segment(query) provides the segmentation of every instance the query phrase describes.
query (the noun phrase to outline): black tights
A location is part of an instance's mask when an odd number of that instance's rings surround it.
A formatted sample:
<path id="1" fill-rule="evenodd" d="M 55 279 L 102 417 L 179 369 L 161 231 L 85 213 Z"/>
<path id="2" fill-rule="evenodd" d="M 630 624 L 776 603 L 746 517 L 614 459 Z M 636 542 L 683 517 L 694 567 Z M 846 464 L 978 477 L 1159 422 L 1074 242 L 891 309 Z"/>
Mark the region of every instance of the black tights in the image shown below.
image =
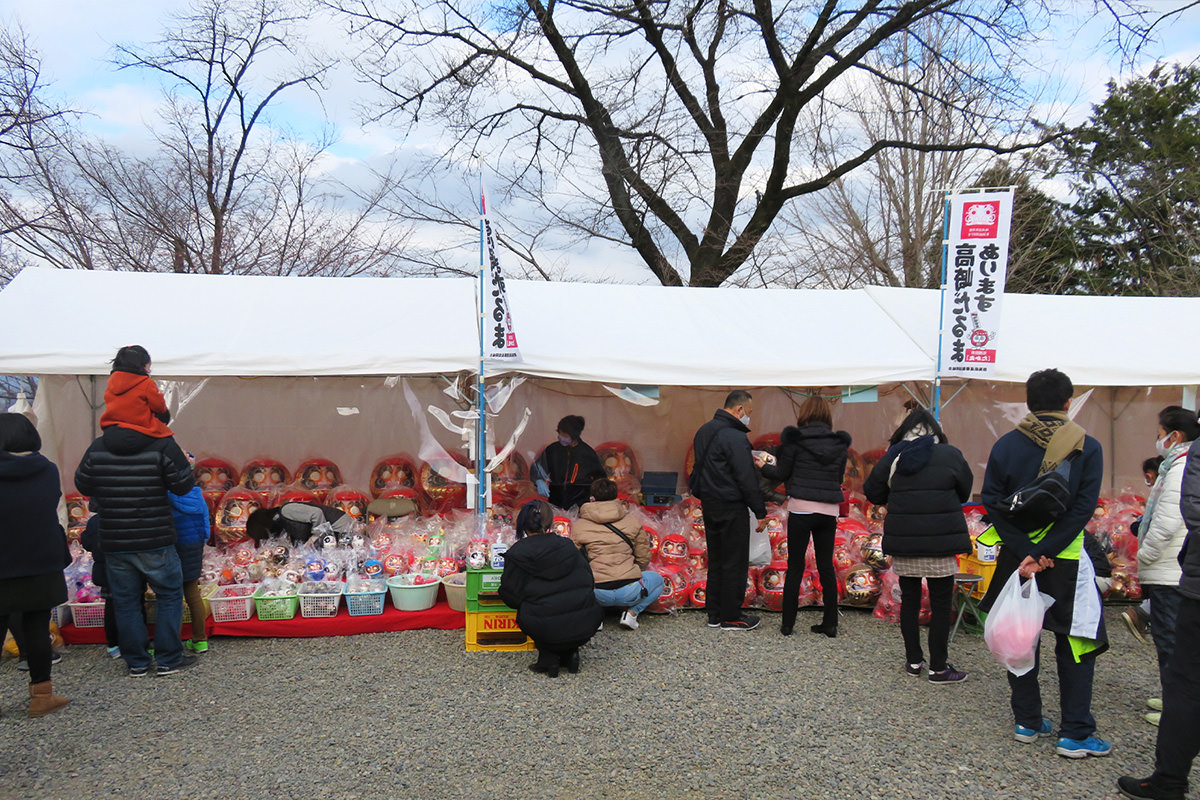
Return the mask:
<path id="1" fill-rule="evenodd" d="M 18 645 L 20 654 L 28 663 L 31 684 L 49 681 L 51 677 L 51 663 L 53 655 L 49 635 L 50 609 L 0 615 L 0 642 L 2 642 L 6 631 L 12 630 Z"/>
<path id="2" fill-rule="evenodd" d="M 833 564 L 833 554 L 837 520 L 834 516 L 816 513 L 806 514 L 789 513 L 787 527 L 788 551 L 788 564 L 784 587 L 782 626 L 793 628 L 797 614 L 799 591 L 804 572 L 807 548 L 811 536 L 814 547 L 816 563 L 821 585 L 824 606 L 823 625 L 827 627 L 836 627 L 838 621 L 837 610 L 839 595 L 837 580 Z"/>
<path id="3" fill-rule="evenodd" d="M 946 667 L 954 582 L 954 576 L 925 579 L 929 588 L 931 611 L 931 619 L 928 632 L 929 666 L 930 671 L 943 671 Z M 901 594 L 900 626 L 905 645 L 907 663 L 916 664 L 924 660 L 921 644 L 919 619 L 922 596 L 921 577 L 898 577 Z"/>

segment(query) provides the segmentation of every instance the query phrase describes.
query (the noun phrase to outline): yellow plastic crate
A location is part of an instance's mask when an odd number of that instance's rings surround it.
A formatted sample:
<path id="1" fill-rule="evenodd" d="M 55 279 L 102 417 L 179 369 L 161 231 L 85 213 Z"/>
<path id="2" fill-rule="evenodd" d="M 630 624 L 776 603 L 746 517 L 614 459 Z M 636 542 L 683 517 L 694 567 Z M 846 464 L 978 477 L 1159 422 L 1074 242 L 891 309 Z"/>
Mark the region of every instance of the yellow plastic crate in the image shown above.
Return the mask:
<path id="1" fill-rule="evenodd" d="M 982 576 L 982 580 L 975 587 L 972 596 L 978 598 L 982 598 L 986 592 L 996 569 L 996 561 L 984 562 L 972 556 L 959 555 L 958 560 L 958 571 Z"/>
<path id="2" fill-rule="evenodd" d="M 520 629 L 517 624 L 515 611 L 486 612 L 466 613 L 466 651 L 529 651 L 535 649 L 534 643 Z"/>

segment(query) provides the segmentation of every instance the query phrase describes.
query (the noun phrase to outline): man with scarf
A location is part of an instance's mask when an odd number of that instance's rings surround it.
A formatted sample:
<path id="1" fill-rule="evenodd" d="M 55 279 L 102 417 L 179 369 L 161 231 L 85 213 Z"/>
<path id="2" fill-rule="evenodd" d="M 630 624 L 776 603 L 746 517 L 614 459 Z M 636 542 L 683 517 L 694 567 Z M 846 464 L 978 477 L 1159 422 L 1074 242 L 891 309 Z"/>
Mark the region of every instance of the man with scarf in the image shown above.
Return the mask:
<path id="1" fill-rule="evenodd" d="M 1108 648 L 1102 604 L 1091 562 L 1083 552 L 1084 527 L 1095 511 L 1102 483 L 1103 459 L 1100 443 L 1066 415 L 1074 389 L 1069 377 L 1051 368 L 1033 373 L 1025 384 L 1029 413 L 1014 430 L 997 440 L 989 456 L 981 494 L 991 527 L 978 539 L 985 544 L 1003 543 L 988 593 L 979 605 L 986 613 L 1015 569 L 1025 578 L 1036 577 L 1038 589 L 1056 600 L 1044 616 L 1043 629 L 1054 632 L 1061 712 L 1056 753 L 1069 758 L 1109 755 L 1112 745 L 1094 735 L 1096 727 L 1091 711 L 1095 657 Z M 1052 523 L 1036 530 L 1022 530 L 1005 516 L 1004 500 L 1039 476 L 1052 471 L 1069 458 L 1069 499 L 1066 510 Z M 1039 683 L 1040 647 L 1034 669 L 1022 676 L 1008 675 L 1017 741 L 1028 743 L 1053 735 L 1053 723 L 1043 716 Z"/>

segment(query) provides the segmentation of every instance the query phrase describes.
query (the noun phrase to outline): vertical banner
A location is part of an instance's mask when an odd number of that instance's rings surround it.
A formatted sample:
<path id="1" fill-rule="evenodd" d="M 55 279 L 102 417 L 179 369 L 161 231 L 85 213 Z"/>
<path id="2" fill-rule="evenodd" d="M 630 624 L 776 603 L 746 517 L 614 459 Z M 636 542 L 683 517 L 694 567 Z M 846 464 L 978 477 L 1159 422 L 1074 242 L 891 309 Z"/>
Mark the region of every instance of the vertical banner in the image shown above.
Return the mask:
<path id="1" fill-rule="evenodd" d="M 482 343 L 486 346 L 481 355 L 487 359 L 506 360 L 521 360 L 507 297 L 505 283 L 498 258 L 494 232 L 489 216 L 486 189 L 481 179 L 481 274 L 482 280 L 480 300 L 481 308 Z"/>
<path id="2" fill-rule="evenodd" d="M 953 194 L 948 197 L 945 283 L 942 288 L 943 298 L 939 375 L 967 378 L 987 378 L 994 374 L 997 359 L 1001 309 L 1006 276 L 1013 194 L 1011 190 L 996 192 L 968 192 Z"/>

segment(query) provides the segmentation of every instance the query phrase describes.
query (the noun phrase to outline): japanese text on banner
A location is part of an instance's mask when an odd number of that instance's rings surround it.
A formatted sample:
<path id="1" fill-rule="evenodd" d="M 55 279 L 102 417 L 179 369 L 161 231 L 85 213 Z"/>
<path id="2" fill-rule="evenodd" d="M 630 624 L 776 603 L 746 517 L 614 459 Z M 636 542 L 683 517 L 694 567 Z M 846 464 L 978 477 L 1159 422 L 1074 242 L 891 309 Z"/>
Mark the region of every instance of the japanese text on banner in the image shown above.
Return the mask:
<path id="1" fill-rule="evenodd" d="M 1013 196 L 1012 191 L 952 194 L 947 205 L 948 225 L 946 280 L 943 290 L 944 299 L 940 375 L 963 377 L 992 377 L 997 360 L 1001 305 L 1005 283 Z"/>
<path id="2" fill-rule="evenodd" d="M 488 214 L 486 190 L 481 189 L 481 224 L 483 268 L 483 285 L 481 289 L 481 322 L 487 359 L 520 360 L 520 355 L 506 292 L 505 282 L 498 258 L 494 232 Z"/>

